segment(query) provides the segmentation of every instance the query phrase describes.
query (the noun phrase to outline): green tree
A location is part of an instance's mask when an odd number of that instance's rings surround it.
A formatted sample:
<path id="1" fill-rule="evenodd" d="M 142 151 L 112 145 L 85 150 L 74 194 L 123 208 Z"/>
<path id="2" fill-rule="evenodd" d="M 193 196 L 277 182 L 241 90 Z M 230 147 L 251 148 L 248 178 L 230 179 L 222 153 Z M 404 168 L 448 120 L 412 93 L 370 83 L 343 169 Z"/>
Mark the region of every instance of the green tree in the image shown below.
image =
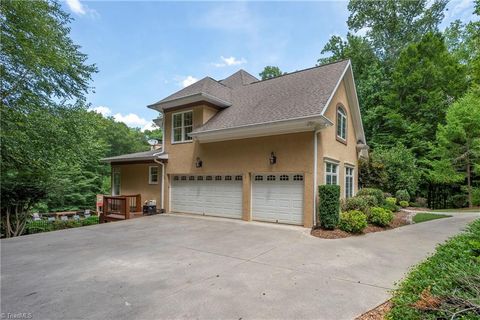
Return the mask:
<path id="1" fill-rule="evenodd" d="M 379 185 L 372 185 L 369 187 L 376 187 L 393 194 L 397 191 L 403 189 L 407 190 L 411 196 L 417 193 L 420 176 L 421 176 L 417 166 L 417 162 L 413 153 L 401 144 L 398 144 L 390 148 L 381 147 L 373 151 L 371 156 L 373 164 L 383 164 L 384 168 L 383 169 L 381 184 Z"/>
<path id="2" fill-rule="evenodd" d="M 432 169 L 430 173 L 430 179 L 436 182 L 451 183 L 466 180 L 469 207 L 472 207 L 472 179 L 473 173 L 480 174 L 480 97 L 478 93 L 470 92 L 456 102 L 448 109 L 446 117 L 446 124 L 438 126 L 436 141 L 437 143 L 435 148 L 432 152 L 436 158 L 432 163 Z"/>
<path id="3" fill-rule="evenodd" d="M 76 133 L 75 129 L 80 129 L 73 118 L 71 123 L 62 122 L 63 117 L 70 112 L 84 108 L 82 102 L 86 93 L 90 90 L 89 84 L 92 73 L 96 71 L 96 66 L 86 64 L 87 56 L 82 53 L 69 37 L 69 27 L 70 17 L 61 10 L 59 3 L 47 1 L 37 1 L 31 2 L 6 0 L 0 2 L 1 40 L 0 69 L 2 78 L 1 87 L 0 123 L 1 127 L 1 170 L 2 174 L 1 197 L 2 226 L 6 236 L 15 236 L 23 232 L 29 209 L 46 195 L 52 184 L 51 177 L 59 163 L 75 160 L 79 153 L 75 136 L 81 135 L 81 130 Z"/>
<path id="4" fill-rule="evenodd" d="M 427 0 L 399 0 L 373 1 L 351 0 L 348 5 L 348 10 L 351 12 L 347 22 L 350 31 L 357 32 L 361 30 L 366 30 L 366 38 L 372 45 L 378 57 L 388 62 L 395 59 L 403 47 L 411 42 L 418 41 L 424 33 L 437 31 L 438 24 L 443 20 L 445 7 L 448 2 L 447 0 L 435 0 L 430 6 Z"/>
<path id="5" fill-rule="evenodd" d="M 400 141 L 413 151 L 420 158 L 425 157 L 435 138 L 436 126 L 445 122 L 445 115 L 450 104 L 463 95 L 467 87 L 465 69 L 452 54 L 448 51 L 441 35 L 439 34 L 428 33 L 418 42 L 412 43 L 401 52 L 399 58 L 394 67 L 392 78 L 392 91 L 386 98 L 388 109 L 383 116 L 383 120 L 378 120 L 382 125 L 382 129 L 389 133 L 387 140 L 372 141 L 383 145 Z"/>
<path id="6" fill-rule="evenodd" d="M 280 76 L 287 73 L 282 72 L 277 66 L 266 66 L 263 71 L 259 73 L 259 75 L 263 81 L 264 80 L 269 79 Z"/>

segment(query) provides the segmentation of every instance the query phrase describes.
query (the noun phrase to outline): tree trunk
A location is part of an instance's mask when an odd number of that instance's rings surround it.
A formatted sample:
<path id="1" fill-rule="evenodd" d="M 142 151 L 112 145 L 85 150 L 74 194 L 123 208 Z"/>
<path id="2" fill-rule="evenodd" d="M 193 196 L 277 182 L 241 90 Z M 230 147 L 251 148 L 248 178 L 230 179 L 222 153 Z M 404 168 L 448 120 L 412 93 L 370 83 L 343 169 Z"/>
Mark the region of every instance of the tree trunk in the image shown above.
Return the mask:
<path id="1" fill-rule="evenodd" d="M 468 202 L 469 208 L 471 208 L 473 207 L 472 200 L 472 196 L 471 177 L 471 167 L 469 159 L 467 157 L 467 184 L 468 198 Z"/>

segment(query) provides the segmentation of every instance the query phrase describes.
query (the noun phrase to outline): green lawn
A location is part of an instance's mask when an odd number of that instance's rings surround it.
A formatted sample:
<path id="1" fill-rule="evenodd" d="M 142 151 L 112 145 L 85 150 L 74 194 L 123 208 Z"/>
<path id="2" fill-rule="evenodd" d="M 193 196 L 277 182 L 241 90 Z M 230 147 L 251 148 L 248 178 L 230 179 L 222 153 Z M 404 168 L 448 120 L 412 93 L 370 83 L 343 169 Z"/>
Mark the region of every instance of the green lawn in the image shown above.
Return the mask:
<path id="1" fill-rule="evenodd" d="M 480 212 L 480 207 L 476 207 L 472 208 L 465 208 L 447 209 L 441 209 L 433 210 L 433 212 Z"/>
<path id="2" fill-rule="evenodd" d="M 417 213 L 413 218 L 413 220 L 415 223 L 419 223 L 431 220 L 439 219 L 444 218 L 451 217 L 451 215 L 440 214 L 424 213 Z"/>
<path id="3" fill-rule="evenodd" d="M 434 254 L 412 269 L 394 292 L 391 300 L 393 307 L 385 318 L 391 320 L 415 320 L 420 319 L 424 320 L 447 319 L 478 320 L 480 315 L 480 218 L 471 224 L 466 231 L 452 238 L 438 246 Z"/>

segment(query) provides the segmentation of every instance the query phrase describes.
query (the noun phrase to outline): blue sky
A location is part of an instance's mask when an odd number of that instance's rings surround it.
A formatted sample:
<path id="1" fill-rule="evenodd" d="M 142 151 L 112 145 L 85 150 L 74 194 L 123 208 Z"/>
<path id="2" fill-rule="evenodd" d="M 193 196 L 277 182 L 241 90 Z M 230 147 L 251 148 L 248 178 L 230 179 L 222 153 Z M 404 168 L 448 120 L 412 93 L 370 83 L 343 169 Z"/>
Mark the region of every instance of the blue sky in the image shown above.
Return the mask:
<path id="1" fill-rule="evenodd" d="M 110 115 L 132 127 L 148 128 L 158 113 L 145 107 L 207 75 L 219 80 L 224 78 L 241 68 L 256 76 L 267 65 L 275 65 L 288 72 L 314 66 L 324 45 L 332 35 L 347 35 L 347 1 L 294 2 L 217 2 L 102 1 L 65 0 L 62 4 L 64 8 L 74 19 L 71 25 L 71 37 L 89 57 L 89 62 L 97 65 L 99 72 L 93 76 L 95 92 L 88 95 L 88 101 L 92 107 L 106 115 Z M 455 19 L 468 21 L 472 18 L 473 0 L 459 0 L 450 2 L 442 28 Z"/>

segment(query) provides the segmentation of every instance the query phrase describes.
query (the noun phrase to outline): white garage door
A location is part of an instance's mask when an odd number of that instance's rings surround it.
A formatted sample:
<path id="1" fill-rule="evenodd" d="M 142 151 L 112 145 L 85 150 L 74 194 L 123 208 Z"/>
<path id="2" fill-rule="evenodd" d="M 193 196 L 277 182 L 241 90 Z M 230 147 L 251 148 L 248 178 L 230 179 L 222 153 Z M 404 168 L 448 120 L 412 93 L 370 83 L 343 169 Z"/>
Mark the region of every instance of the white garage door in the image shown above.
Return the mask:
<path id="1" fill-rule="evenodd" d="M 242 218 L 242 175 L 200 175 L 196 176 L 190 175 L 175 175 L 173 178 L 171 192 L 171 203 L 173 212 L 191 213 L 196 214 L 226 217 L 233 218 Z"/>
<path id="2" fill-rule="evenodd" d="M 304 177 L 302 174 L 254 174 L 252 178 L 252 216 L 254 220 L 303 225 Z"/>

